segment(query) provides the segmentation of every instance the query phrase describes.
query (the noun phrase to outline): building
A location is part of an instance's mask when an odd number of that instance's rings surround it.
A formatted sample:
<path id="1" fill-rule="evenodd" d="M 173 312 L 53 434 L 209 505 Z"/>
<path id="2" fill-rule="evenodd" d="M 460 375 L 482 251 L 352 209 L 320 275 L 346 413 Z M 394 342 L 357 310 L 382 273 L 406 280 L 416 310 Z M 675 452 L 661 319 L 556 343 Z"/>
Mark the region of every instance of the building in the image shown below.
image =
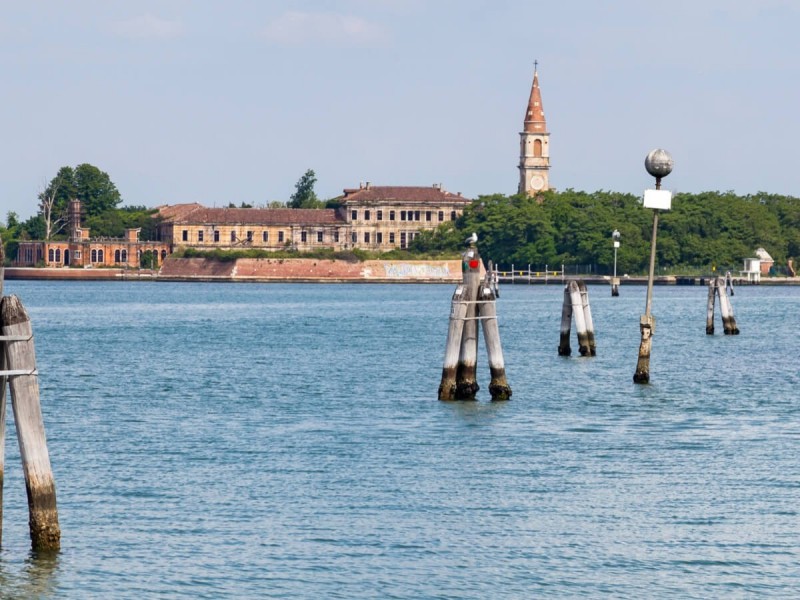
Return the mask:
<path id="1" fill-rule="evenodd" d="M 456 219 L 471 201 L 460 194 L 448 192 L 439 183 L 431 186 L 373 186 L 368 182 L 356 188 L 345 189 L 337 209 L 240 208 L 208 208 L 195 203 L 160 207 L 159 239 L 170 245 L 171 251 L 184 247 L 203 249 L 232 249 L 253 248 L 272 251 L 287 249 L 302 251 L 327 248 L 336 250 L 359 249 L 382 251 L 406 248 L 419 232 Z"/>
<path id="2" fill-rule="evenodd" d="M 68 236 L 67 240 L 27 241 L 20 241 L 14 265 L 24 267 L 41 265 L 47 267 L 106 267 L 139 268 L 142 258 L 147 252 L 153 266 L 160 265 L 169 253 L 169 245 L 154 241 L 139 241 L 140 229 L 127 229 L 123 238 L 90 238 L 89 229 L 81 226 L 81 203 L 77 200 L 71 200 L 68 212 Z"/>
<path id="3" fill-rule="evenodd" d="M 532 196 L 540 192 L 550 189 L 549 174 L 550 164 L 549 137 L 542 103 L 537 71 L 535 62 L 533 81 L 520 139 L 519 184 L 518 193 Z"/>
<path id="4" fill-rule="evenodd" d="M 429 187 L 397 186 L 373 186 L 368 182 L 354 189 L 345 189 L 341 204 L 348 227 L 349 237 L 352 247 L 380 251 L 385 251 L 397 248 L 404 249 L 423 230 L 434 229 L 445 222 L 455 220 L 472 201 L 457 193 L 447 192 L 440 183 Z"/>

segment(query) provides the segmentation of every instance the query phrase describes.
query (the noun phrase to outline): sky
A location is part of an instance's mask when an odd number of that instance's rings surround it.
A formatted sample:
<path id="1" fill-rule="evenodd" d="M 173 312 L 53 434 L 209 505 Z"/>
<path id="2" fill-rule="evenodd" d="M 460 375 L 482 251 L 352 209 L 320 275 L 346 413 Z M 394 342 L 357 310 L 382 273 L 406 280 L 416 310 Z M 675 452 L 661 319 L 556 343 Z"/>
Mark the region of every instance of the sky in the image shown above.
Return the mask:
<path id="1" fill-rule="evenodd" d="M 23 219 L 37 213 L 37 196 L 61 167 L 89 163 L 108 173 L 127 205 L 148 206 L 192 202 L 214 207 L 288 200 L 303 173 L 315 170 L 317 196 L 326 200 L 369 180 L 373 185 L 441 185 L 471 198 L 484 194 L 517 192 L 520 136 L 536 60 L 550 137 L 551 185 L 559 189 L 620 191 L 639 195 L 654 182 L 644 169 L 644 158 L 654 147 L 670 151 L 676 164 L 663 186 L 677 192 L 725 191 L 800 195 L 800 171 L 794 151 L 800 138 L 800 4 L 794 0 L 674 0 L 667 2 L 572 0 L 285 0 L 40 0 L 29 2 L 0 0 L 0 222 L 11 210 Z"/>

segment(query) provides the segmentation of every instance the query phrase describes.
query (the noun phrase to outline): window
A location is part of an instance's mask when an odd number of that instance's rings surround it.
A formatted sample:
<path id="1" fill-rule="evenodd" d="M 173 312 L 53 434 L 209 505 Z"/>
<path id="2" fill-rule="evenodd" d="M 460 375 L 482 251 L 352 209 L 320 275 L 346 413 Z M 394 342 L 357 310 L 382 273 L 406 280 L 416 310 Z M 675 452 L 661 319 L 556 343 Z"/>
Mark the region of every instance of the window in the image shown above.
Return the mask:
<path id="1" fill-rule="evenodd" d="M 393 245 L 395 244 L 395 234 L 394 232 L 390 232 L 389 235 L 389 243 Z"/>
<path id="2" fill-rule="evenodd" d="M 369 244 L 370 242 L 370 232 L 364 232 L 364 243 Z"/>
<path id="3" fill-rule="evenodd" d="M 247 242 L 252 242 L 253 240 L 254 232 L 252 231 L 248 231 L 247 230 L 246 235 Z"/>
<path id="4" fill-rule="evenodd" d="M 534 157 L 542 157 L 542 141 L 538 139 L 534 140 Z"/>
<path id="5" fill-rule="evenodd" d="M 401 221 L 405 221 L 406 219 L 406 211 L 401 211 L 400 214 L 400 219 Z"/>
<path id="6" fill-rule="evenodd" d="M 279 231 L 278 234 L 278 241 L 279 243 L 283 243 L 284 241 L 284 233 L 283 231 Z"/>
<path id="7" fill-rule="evenodd" d="M 55 262 L 57 263 L 61 262 L 61 249 L 57 248 L 55 251 Z"/>
<path id="8" fill-rule="evenodd" d="M 444 211 L 440 211 L 442 210 L 438 211 L 438 221 L 442 222 L 444 219 Z"/>
<path id="9" fill-rule="evenodd" d="M 116 263 L 120 263 L 121 255 L 120 251 L 118 248 L 114 253 L 114 262 Z"/>
<path id="10" fill-rule="evenodd" d="M 230 233 L 230 240 L 231 242 L 235 242 L 237 238 L 235 229 Z"/>
<path id="11" fill-rule="evenodd" d="M 421 211 L 418 210 L 414 212 L 414 220 L 416 221 L 420 221 L 421 217 Z"/>
<path id="12" fill-rule="evenodd" d="M 340 234 L 338 229 L 334 231 L 334 242 L 337 243 L 340 241 Z"/>
<path id="13" fill-rule="evenodd" d="M 395 221 L 395 212 L 394 210 L 390 210 L 389 215 L 389 220 L 391 221 Z"/>
<path id="14" fill-rule="evenodd" d="M 100 248 L 97 252 L 98 261 L 97 262 L 103 263 L 104 261 L 104 251 L 101 249 Z M 57 260 L 58 258 L 58 250 L 57 252 Z"/>
<path id="15" fill-rule="evenodd" d="M 370 220 L 371 215 L 371 211 L 369 210 L 365 210 L 364 213 L 364 220 L 366 220 L 366 221 Z"/>
<path id="16" fill-rule="evenodd" d="M 74 254 L 75 255 L 75 259 L 80 259 L 81 257 L 81 251 L 77 250 L 76 250 Z M 29 249 L 29 253 L 30 255 L 30 251 Z"/>
<path id="17" fill-rule="evenodd" d="M 452 221 L 456 220 L 456 211 L 451 211 L 450 218 L 451 222 Z"/>
<path id="18" fill-rule="evenodd" d="M 377 210 L 376 213 L 376 218 L 378 221 L 382 221 L 383 219 L 383 211 L 381 210 Z"/>
<path id="19" fill-rule="evenodd" d="M 52 248 L 50 248 L 48 252 L 48 262 L 52 262 L 51 263 L 55 261 L 54 249 Z"/>
<path id="20" fill-rule="evenodd" d="M 121 249 L 121 262 L 126 263 L 127 261 L 127 250 L 123 249 L 122 251 Z"/>
<path id="21" fill-rule="evenodd" d="M 356 232 L 352 232 L 351 235 L 351 240 L 353 244 L 357 243 L 357 234 Z"/>
<path id="22" fill-rule="evenodd" d="M 213 241 L 217 243 L 220 241 L 220 233 L 218 230 L 214 230 L 213 235 Z"/>
<path id="23" fill-rule="evenodd" d="M 204 240 L 204 232 L 203 230 L 199 230 L 197 233 L 198 238 L 198 242 L 203 242 Z"/>
<path id="24" fill-rule="evenodd" d="M 352 210 L 351 213 L 351 219 L 352 221 L 356 221 L 358 217 L 358 213 L 357 210 Z"/>
<path id="25" fill-rule="evenodd" d="M 430 211 L 426 211 L 425 215 L 425 219 L 428 223 L 429 222 L 432 220 L 432 212 Z"/>
<path id="26" fill-rule="evenodd" d="M 317 241 L 318 243 L 322 243 L 324 240 L 324 235 L 322 231 L 318 231 L 317 234 Z"/>
<path id="27" fill-rule="evenodd" d="M 306 243 L 307 241 L 307 232 L 305 231 L 301 231 L 301 243 Z"/>
<path id="28" fill-rule="evenodd" d="M 186 229 L 182 230 L 182 241 L 188 241 L 188 230 L 184 230 Z"/>
<path id="29" fill-rule="evenodd" d="M 383 236 L 382 232 L 377 232 L 376 235 L 376 243 L 378 244 L 382 244 L 383 242 Z"/>
<path id="30" fill-rule="evenodd" d="M 96 248 L 91 250 L 90 260 L 92 263 L 97 262 L 97 252 Z M 52 249 L 51 252 L 51 262 L 52 260 Z"/>
<path id="31" fill-rule="evenodd" d="M 401 250 L 406 248 L 406 234 L 405 232 L 401 232 L 400 237 L 400 246 Z"/>
<path id="32" fill-rule="evenodd" d="M 265 243 L 269 241 L 269 237 L 268 230 L 267 232 L 266 230 L 262 232 L 262 242 L 266 242 Z"/>

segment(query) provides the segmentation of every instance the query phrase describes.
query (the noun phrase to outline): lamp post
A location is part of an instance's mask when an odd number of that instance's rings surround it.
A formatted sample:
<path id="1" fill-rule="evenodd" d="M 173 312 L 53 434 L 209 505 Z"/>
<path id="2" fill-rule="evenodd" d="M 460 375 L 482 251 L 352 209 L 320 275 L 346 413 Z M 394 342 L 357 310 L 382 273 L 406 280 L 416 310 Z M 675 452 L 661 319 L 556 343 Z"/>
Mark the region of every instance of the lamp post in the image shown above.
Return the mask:
<path id="1" fill-rule="evenodd" d="M 619 296 L 619 281 L 617 277 L 617 251 L 620 245 L 620 232 L 615 229 L 612 234 L 613 245 L 614 251 L 614 262 L 612 282 L 611 289 L 612 293 L 612 297 Z"/>
<path id="2" fill-rule="evenodd" d="M 651 249 L 645 313 L 640 319 L 641 340 L 636 371 L 633 377 L 634 383 L 649 383 L 649 364 L 652 339 L 655 329 L 655 319 L 651 313 L 652 297 L 656 251 L 656 241 L 659 210 L 669 210 L 671 206 L 671 192 L 660 190 L 662 178 L 671 173 L 674 163 L 673 159 L 667 151 L 660 149 L 655 149 L 648 154 L 645 160 L 645 167 L 648 173 L 655 178 L 655 190 L 645 190 L 643 204 L 645 208 L 654 208 L 654 214 L 651 244 Z"/>

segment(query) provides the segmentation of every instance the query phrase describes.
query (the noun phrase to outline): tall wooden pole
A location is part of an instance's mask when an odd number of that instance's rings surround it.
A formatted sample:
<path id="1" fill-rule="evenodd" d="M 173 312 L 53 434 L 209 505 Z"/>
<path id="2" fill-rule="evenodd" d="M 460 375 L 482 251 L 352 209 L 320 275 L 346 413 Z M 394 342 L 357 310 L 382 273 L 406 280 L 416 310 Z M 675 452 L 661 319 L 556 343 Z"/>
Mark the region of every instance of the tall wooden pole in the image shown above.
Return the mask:
<path id="1" fill-rule="evenodd" d="M 723 324 L 723 330 L 725 335 L 738 335 L 739 331 L 733 313 L 732 305 L 726 291 L 726 284 L 724 279 L 719 278 L 717 282 L 717 288 L 720 300 L 720 308 Z"/>
<path id="2" fill-rule="evenodd" d="M 467 305 L 464 300 L 464 293 L 466 289 L 463 284 L 458 284 L 452 298 L 450 319 L 441 381 L 438 392 L 438 399 L 445 401 L 456 400 L 456 375 L 460 352 L 461 342 L 467 309 Z"/>
<path id="3" fill-rule="evenodd" d="M 583 356 L 591 354 L 589 337 L 587 329 L 582 296 L 578 283 L 573 280 L 568 285 L 570 293 L 572 308 L 572 313 L 575 323 L 579 349 L 579 353 Z"/>
<path id="4" fill-rule="evenodd" d="M 651 313 L 655 263 L 657 230 L 659 214 L 658 209 L 654 209 L 654 213 L 651 243 L 651 248 L 645 314 L 640 317 L 640 328 L 641 338 L 636 370 L 633 377 L 634 383 L 649 383 L 650 373 L 649 369 L 652 341 L 652 337 L 655 331 L 655 319 Z M 656 190 L 660 190 L 661 178 L 656 177 Z"/>
<path id="5" fill-rule="evenodd" d="M 463 255 L 462 262 L 463 284 L 465 289 L 464 298 L 467 303 L 467 307 L 461 341 L 460 355 L 456 375 L 456 400 L 474 400 L 479 389 L 476 374 L 476 369 L 478 349 L 478 332 L 476 303 L 480 285 L 480 276 L 481 258 L 473 241 Z"/>
<path id="6" fill-rule="evenodd" d="M 2 548 L 3 516 L 3 498 L 4 476 L 4 459 L 6 416 L 6 377 L 0 374 L 0 548 Z M 0 236 L 0 302 L 2 302 L 4 282 L 4 259 L 5 259 L 2 239 Z M 5 351 L 5 341 L 0 341 L 0 371 L 6 370 Z M 2 327 L 2 321 L 0 321 L 0 331 Z"/>
<path id="7" fill-rule="evenodd" d="M 584 281 L 582 279 L 577 282 L 580 291 L 585 324 L 586 328 L 589 352 L 590 356 L 596 356 L 596 342 L 592 316 L 588 293 L 588 289 Z"/>
<path id="8" fill-rule="evenodd" d="M 564 293 L 560 331 L 560 341 L 558 351 L 559 356 L 571 356 L 570 338 L 572 317 L 572 305 L 569 287 L 567 284 L 564 289 Z"/>
<path id="9" fill-rule="evenodd" d="M 39 397 L 39 390 L 31 323 L 23 305 L 16 296 L 3 297 L 0 315 L 3 335 L 15 337 L 15 341 L 6 341 L 6 363 L 9 371 L 15 373 L 9 377 L 13 410 L 26 484 L 29 510 L 29 525 L 33 550 L 58 550 L 60 546 L 60 530 L 57 511 L 55 485 L 48 453 Z"/>
<path id="10" fill-rule="evenodd" d="M 706 335 L 714 335 L 714 320 L 715 304 L 716 288 L 717 278 L 710 278 L 708 286 L 707 315 L 706 324 Z"/>
<path id="11" fill-rule="evenodd" d="M 507 381 L 496 313 L 496 297 L 491 280 L 491 272 L 487 272 L 484 283 L 481 287 L 478 299 L 478 312 L 482 325 L 490 369 L 491 378 L 489 389 L 492 400 L 508 400 L 512 396 L 512 391 Z"/>

